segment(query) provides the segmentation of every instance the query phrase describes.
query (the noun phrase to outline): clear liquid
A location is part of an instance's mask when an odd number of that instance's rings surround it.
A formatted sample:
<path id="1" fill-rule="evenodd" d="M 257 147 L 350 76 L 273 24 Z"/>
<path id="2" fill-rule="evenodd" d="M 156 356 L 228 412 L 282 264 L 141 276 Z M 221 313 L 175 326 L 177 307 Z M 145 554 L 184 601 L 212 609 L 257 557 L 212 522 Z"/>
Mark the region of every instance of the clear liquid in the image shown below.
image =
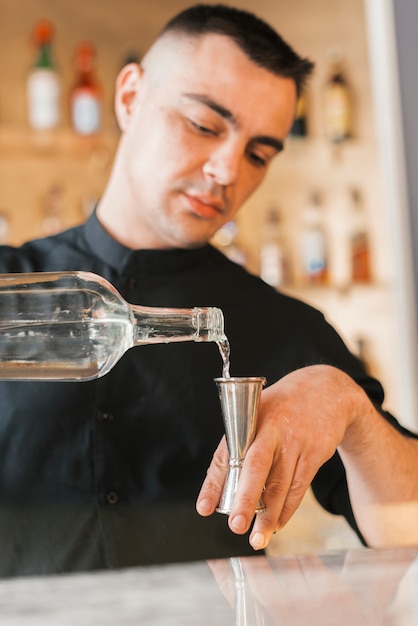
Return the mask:
<path id="1" fill-rule="evenodd" d="M 132 344 L 131 326 L 126 320 L 101 318 L 82 321 L 39 323 L 20 323 L 0 325 L 0 379 L 85 380 L 104 375 L 120 358 Z"/>
<path id="2" fill-rule="evenodd" d="M 36 322 L 18 320 L 0 324 L 0 379 L 19 380 L 87 380 L 102 376 L 107 373 L 133 344 L 132 327 L 129 320 L 115 316 L 114 318 L 91 318 L 83 320 Z M 230 378 L 230 344 L 225 336 L 217 343 L 223 362 L 222 377 Z M 144 343 L 150 342 L 149 338 Z"/>
<path id="3" fill-rule="evenodd" d="M 100 276 L 83 272 L 41 273 L 0 276 L 0 379 L 84 380 L 104 376 L 128 349 L 138 345 L 187 341 L 224 341 L 222 310 L 213 307 L 196 307 L 192 309 L 183 309 L 148 307 L 128 304 L 112 286 Z"/>
<path id="4" fill-rule="evenodd" d="M 218 347 L 222 358 L 223 363 L 222 378 L 230 378 L 230 345 L 228 340 L 226 336 L 224 336 L 223 339 L 217 342 Z"/>

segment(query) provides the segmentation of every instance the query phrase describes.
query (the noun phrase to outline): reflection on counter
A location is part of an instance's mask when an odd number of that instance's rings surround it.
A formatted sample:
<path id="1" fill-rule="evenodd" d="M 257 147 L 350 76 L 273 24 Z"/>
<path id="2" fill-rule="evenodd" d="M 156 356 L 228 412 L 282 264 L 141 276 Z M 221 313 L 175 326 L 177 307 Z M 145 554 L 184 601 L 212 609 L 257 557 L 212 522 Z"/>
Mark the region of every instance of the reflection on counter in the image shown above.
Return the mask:
<path id="1" fill-rule="evenodd" d="M 418 547 L 413 548 L 376 550 L 362 549 L 276 558 L 250 557 L 154 567 L 128 569 L 115 573 L 82 574 L 57 577 L 18 579 L 0 582 L 1 603 L 0 618 L 2 626 L 32 625 L 81 626 L 139 624 L 143 626 L 275 626 L 396 626 L 415 626 L 418 622 L 418 605 L 415 597 L 418 584 Z"/>

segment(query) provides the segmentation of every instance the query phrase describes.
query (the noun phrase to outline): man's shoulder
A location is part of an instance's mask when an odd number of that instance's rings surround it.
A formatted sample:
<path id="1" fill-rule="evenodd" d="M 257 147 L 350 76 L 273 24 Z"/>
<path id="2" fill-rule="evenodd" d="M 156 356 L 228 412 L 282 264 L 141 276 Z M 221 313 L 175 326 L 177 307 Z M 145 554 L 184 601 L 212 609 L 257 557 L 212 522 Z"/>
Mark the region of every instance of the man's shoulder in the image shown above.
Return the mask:
<path id="1" fill-rule="evenodd" d="M 19 246 L 4 245 L 0 246 L 0 273 L 64 270 L 82 255 L 83 225 L 69 229 L 51 236 L 36 238 L 23 243 Z"/>

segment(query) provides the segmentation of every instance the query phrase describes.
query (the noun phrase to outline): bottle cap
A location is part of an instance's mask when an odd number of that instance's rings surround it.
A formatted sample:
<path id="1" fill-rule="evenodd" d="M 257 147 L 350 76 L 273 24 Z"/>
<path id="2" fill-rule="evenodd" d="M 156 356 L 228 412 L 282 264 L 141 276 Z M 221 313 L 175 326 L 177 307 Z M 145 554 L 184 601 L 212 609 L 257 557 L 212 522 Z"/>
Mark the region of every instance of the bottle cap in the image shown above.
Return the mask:
<path id="1" fill-rule="evenodd" d="M 37 22 L 34 27 L 33 31 L 33 35 L 32 39 L 36 46 L 44 45 L 51 42 L 53 38 L 54 34 L 54 29 L 53 24 L 48 20 L 44 19 Z"/>
<path id="2" fill-rule="evenodd" d="M 95 52 L 95 48 L 92 43 L 87 41 L 83 41 L 78 44 L 75 51 L 75 63 L 78 70 L 86 72 L 92 70 L 94 63 Z"/>

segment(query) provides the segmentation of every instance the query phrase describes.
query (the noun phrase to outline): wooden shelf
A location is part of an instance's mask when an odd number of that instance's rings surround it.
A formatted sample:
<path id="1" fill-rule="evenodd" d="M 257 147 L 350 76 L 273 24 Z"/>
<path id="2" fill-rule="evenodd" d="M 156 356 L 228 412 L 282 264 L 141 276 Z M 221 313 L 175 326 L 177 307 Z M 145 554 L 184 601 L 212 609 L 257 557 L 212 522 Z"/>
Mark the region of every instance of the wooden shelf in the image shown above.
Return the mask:
<path id="1" fill-rule="evenodd" d="M 87 136 L 77 135 L 72 129 L 63 127 L 48 131 L 34 131 L 24 126 L 14 125 L 1 125 L 0 130 L 0 158 L 12 158 L 16 156 L 45 155 L 53 157 L 60 155 L 67 155 L 76 157 L 81 154 L 88 154 L 101 149 L 115 150 L 120 134 L 115 130 L 104 130 L 95 135 Z"/>

